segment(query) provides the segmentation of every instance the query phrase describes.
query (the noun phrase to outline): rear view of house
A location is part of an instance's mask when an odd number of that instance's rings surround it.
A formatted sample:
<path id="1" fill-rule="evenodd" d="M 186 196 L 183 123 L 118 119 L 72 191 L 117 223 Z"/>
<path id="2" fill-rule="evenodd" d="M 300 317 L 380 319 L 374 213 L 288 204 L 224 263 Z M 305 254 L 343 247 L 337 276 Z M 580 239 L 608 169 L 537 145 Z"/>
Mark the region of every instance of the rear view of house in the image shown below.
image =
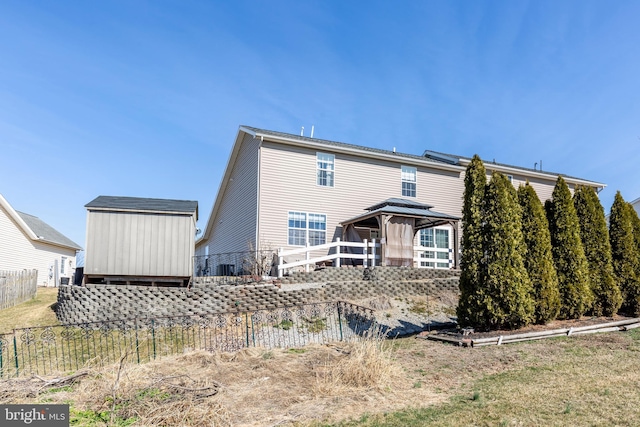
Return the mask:
<path id="1" fill-rule="evenodd" d="M 0 271 L 37 270 L 37 282 L 39 286 L 57 286 L 68 283 L 72 280 L 76 265 L 76 253 L 83 248 L 74 242 L 36 216 L 16 211 L 0 194 Z"/>
<path id="2" fill-rule="evenodd" d="M 472 158 L 426 150 L 420 155 L 409 154 L 357 145 L 249 127 L 240 126 L 210 217 L 202 236 L 196 243 L 196 263 L 217 274 L 243 270 L 241 266 L 232 267 L 228 260 L 220 267 L 211 264 L 218 259 L 239 259 L 243 257 L 219 255 L 244 252 L 255 249 L 281 252 L 285 264 L 303 265 L 306 259 L 322 259 L 328 251 L 345 249 L 338 246 L 326 247 L 337 240 L 353 242 L 376 239 L 379 243 L 376 265 L 397 265 L 421 268 L 455 268 L 458 264 L 458 242 L 460 238 L 465 170 Z M 489 176 L 494 170 L 506 174 L 515 187 L 528 181 L 543 201 L 550 197 L 559 174 L 540 170 L 513 166 L 494 162 L 484 162 Z M 605 184 L 563 175 L 571 189 L 582 184 L 600 190 Z"/>
<path id="3" fill-rule="evenodd" d="M 188 285 L 192 272 L 192 264 L 198 207 L 197 201 L 125 197 L 99 196 L 85 206 L 87 210 L 87 247 L 85 261 L 85 283 L 164 285 Z"/>

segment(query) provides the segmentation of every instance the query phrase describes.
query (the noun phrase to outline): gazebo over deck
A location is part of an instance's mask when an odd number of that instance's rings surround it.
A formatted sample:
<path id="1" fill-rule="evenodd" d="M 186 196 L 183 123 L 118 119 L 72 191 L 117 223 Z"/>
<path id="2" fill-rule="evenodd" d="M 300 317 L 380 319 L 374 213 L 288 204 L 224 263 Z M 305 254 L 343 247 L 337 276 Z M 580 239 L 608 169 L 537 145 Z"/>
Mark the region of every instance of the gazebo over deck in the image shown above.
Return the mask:
<path id="1" fill-rule="evenodd" d="M 382 248 L 381 255 L 381 266 L 413 266 L 413 251 L 415 234 L 420 230 L 449 224 L 453 230 L 453 240 L 454 268 L 458 268 L 459 263 L 458 256 L 458 224 L 461 218 L 431 210 L 433 206 L 405 199 L 395 198 L 390 198 L 366 209 L 367 212 L 345 221 L 341 222 L 343 229 L 343 240 L 353 242 L 362 240 L 358 231 L 365 229 L 378 232 Z"/>

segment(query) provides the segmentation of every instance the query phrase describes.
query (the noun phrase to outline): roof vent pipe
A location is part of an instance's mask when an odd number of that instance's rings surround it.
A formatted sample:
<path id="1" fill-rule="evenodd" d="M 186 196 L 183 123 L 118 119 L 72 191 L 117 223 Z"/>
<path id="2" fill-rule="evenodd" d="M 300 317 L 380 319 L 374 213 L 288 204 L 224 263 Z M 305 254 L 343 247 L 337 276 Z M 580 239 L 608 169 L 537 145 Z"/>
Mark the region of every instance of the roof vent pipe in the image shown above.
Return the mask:
<path id="1" fill-rule="evenodd" d="M 304 136 L 304 125 L 303 127 L 302 125 L 301 130 L 300 136 Z"/>
<path id="2" fill-rule="evenodd" d="M 540 160 L 540 171 L 542 171 L 542 160 Z"/>
<path id="3" fill-rule="evenodd" d="M 537 170 L 537 164 L 539 163 L 535 162 L 534 165 L 534 170 Z"/>
<path id="4" fill-rule="evenodd" d="M 313 138 L 314 132 L 314 125 L 312 125 L 311 131 L 310 138 Z"/>

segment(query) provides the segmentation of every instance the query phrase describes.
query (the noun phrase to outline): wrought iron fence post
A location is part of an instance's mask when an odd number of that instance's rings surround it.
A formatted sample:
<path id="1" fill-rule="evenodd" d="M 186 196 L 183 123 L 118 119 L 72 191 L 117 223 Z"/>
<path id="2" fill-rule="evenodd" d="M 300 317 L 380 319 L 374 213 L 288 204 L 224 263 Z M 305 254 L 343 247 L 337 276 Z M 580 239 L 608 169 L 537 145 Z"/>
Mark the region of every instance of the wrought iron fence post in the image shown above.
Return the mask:
<path id="1" fill-rule="evenodd" d="M 140 364 L 140 358 L 139 345 L 138 326 L 138 319 L 134 317 L 135 335 L 136 347 L 137 363 Z"/>
<path id="2" fill-rule="evenodd" d="M 246 338 L 246 343 L 247 349 L 249 346 L 249 329 L 248 314 L 249 313 L 245 312 L 245 320 Z"/>
<path id="3" fill-rule="evenodd" d="M 3 350 L 3 341 L 0 340 L 0 378 L 4 377 Z"/>
<path id="4" fill-rule="evenodd" d="M 343 341 L 343 336 L 342 321 L 341 310 L 341 306 L 340 302 L 336 302 L 337 306 L 338 320 L 340 336 L 340 341 Z"/>
<path id="5" fill-rule="evenodd" d="M 251 317 L 250 315 L 251 320 L 251 324 L 252 338 L 253 347 L 255 347 L 256 346 L 255 341 L 255 328 L 253 320 L 253 313 Z"/>
<path id="6" fill-rule="evenodd" d="M 155 324 L 154 319 L 151 319 L 151 324 L 152 338 L 153 356 L 154 361 L 156 358 L 156 350 L 155 331 Z"/>
<path id="7" fill-rule="evenodd" d="M 14 354 L 15 360 L 16 376 L 19 376 L 19 363 L 18 359 L 17 342 L 15 333 L 15 329 L 14 328 L 13 334 Z"/>

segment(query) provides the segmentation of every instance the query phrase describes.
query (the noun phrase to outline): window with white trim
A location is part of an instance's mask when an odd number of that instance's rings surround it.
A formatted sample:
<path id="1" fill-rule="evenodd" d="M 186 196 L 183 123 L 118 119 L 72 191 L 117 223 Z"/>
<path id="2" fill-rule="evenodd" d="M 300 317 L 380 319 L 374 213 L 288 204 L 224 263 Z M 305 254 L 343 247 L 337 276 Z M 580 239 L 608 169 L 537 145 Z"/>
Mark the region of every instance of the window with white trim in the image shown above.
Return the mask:
<path id="1" fill-rule="evenodd" d="M 322 186 L 334 187 L 334 172 L 335 156 L 331 154 L 317 152 L 316 156 L 317 164 L 317 185 Z"/>
<path id="2" fill-rule="evenodd" d="M 427 248 L 432 248 L 435 250 L 426 250 L 420 253 L 420 267 L 443 268 L 450 268 L 452 251 L 450 247 L 450 242 L 449 238 L 450 232 L 449 228 L 431 228 L 420 230 L 419 238 L 420 246 Z"/>
<path id="3" fill-rule="evenodd" d="M 320 245 L 326 243 L 326 215 L 322 214 L 290 211 L 288 214 L 288 244 L 292 246 L 305 246 L 308 240 L 310 246 Z"/>
<path id="4" fill-rule="evenodd" d="M 402 195 L 402 196 L 407 197 L 416 197 L 416 192 L 417 170 L 415 167 L 401 166 Z"/>
<path id="5" fill-rule="evenodd" d="M 67 257 L 62 256 L 61 259 L 60 274 L 65 274 L 65 266 L 67 259 Z"/>

